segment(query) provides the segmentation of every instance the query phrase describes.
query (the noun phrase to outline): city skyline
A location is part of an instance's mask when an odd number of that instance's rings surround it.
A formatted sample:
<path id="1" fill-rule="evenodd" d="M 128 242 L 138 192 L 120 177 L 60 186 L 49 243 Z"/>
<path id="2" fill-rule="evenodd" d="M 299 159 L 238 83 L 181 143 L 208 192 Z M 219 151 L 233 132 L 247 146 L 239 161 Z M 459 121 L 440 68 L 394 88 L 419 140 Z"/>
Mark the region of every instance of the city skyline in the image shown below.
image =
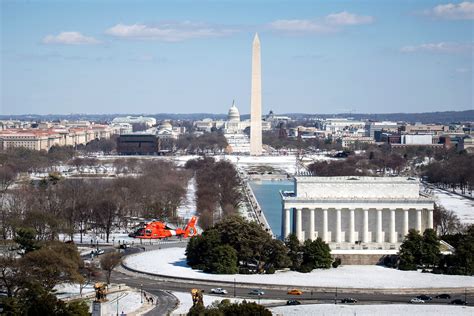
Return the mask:
<path id="1" fill-rule="evenodd" d="M 46 1 L 22 2 L 2 1 L 1 100 L 0 114 L 135 113 L 225 113 L 233 98 L 240 110 L 250 109 L 250 89 L 251 59 L 247 51 L 254 32 L 258 32 L 265 44 L 262 50 L 262 80 L 264 85 L 262 111 L 313 113 L 381 113 L 468 110 L 473 108 L 472 69 L 474 3 L 466 1 L 425 1 L 390 3 L 371 1 L 357 4 L 345 1 L 333 3 L 298 1 L 217 2 L 213 1 L 189 2 L 111 1 L 68 3 Z"/>

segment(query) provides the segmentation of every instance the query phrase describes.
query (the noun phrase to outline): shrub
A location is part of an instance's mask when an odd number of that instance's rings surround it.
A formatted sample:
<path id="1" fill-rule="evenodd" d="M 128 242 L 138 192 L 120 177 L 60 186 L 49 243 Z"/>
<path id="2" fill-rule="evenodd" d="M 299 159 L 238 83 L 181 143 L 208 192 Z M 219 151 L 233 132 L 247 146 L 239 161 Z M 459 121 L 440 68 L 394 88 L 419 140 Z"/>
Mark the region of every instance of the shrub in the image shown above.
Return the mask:
<path id="1" fill-rule="evenodd" d="M 340 258 L 335 258 L 334 262 L 332 263 L 332 267 L 335 268 L 336 268 L 340 265 L 341 265 L 342 262 Z"/>

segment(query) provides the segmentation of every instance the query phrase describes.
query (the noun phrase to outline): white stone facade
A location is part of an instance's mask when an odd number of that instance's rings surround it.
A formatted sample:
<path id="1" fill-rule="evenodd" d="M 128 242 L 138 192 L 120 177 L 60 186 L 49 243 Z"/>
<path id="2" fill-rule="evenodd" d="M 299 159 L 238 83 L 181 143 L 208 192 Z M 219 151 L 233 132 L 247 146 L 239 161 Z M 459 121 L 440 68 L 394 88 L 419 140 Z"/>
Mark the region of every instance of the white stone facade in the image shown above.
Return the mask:
<path id="1" fill-rule="evenodd" d="M 334 249 L 397 249 L 410 228 L 422 232 L 427 228 L 433 228 L 433 214 L 434 200 L 430 197 L 420 195 L 420 182 L 417 178 L 395 177 L 320 177 L 299 176 L 295 178 L 295 192 L 282 192 L 282 235 L 283 239 L 294 232 L 300 241 L 320 237 Z"/>

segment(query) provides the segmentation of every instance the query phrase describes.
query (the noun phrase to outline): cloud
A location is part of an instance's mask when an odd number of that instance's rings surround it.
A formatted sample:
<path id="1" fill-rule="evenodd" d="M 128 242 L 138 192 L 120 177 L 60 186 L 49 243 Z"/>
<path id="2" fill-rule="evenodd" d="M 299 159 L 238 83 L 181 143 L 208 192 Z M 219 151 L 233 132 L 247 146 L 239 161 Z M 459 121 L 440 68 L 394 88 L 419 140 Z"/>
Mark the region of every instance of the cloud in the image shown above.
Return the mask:
<path id="1" fill-rule="evenodd" d="M 365 16 L 353 14 L 346 11 L 341 12 L 333 14 L 330 14 L 324 18 L 328 24 L 335 25 L 339 25 L 343 26 L 350 25 L 357 25 L 370 24 L 374 22 L 374 18 L 371 16 Z"/>
<path id="2" fill-rule="evenodd" d="M 279 32 L 295 34 L 323 34 L 332 33 L 340 31 L 343 27 L 361 25 L 366 24 L 370 24 L 374 22 L 374 18 L 371 16 L 358 15 L 344 11 L 343 12 L 335 13 L 319 18 L 309 20 L 307 19 L 296 19 L 288 20 L 282 19 L 274 21 L 268 24 L 266 28 Z"/>
<path id="3" fill-rule="evenodd" d="M 455 4 L 451 3 L 438 5 L 433 8 L 424 12 L 426 13 L 424 14 L 432 16 L 436 18 L 452 20 L 474 20 L 474 2 L 465 1 L 460 3 Z"/>
<path id="4" fill-rule="evenodd" d="M 471 69 L 466 67 L 459 67 L 461 68 L 456 68 L 455 71 L 457 73 L 467 73 L 471 72 Z"/>
<path id="5" fill-rule="evenodd" d="M 138 39 L 143 40 L 147 39 L 154 40 L 159 40 L 169 42 L 177 42 L 190 39 L 203 38 L 207 38 L 227 36 L 237 32 L 235 29 L 225 28 L 217 26 L 213 26 L 202 23 L 194 23 L 187 21 L 181 22 L 164 23 L 156 25 L 136 24 L 118 24 L 106 30 L 105 33 L 111 36 L 119 38 Z"/>
<path id="6" fill-rule="evenodd" d="M 48 35 L 43 38 L 42 43 L 45 44 L 53 44 L 74 45 L 97 44 L 101 42 L 92 37 L 85 36 L 78 32 L 62 32 L 57 35 Z"/>
<path id="7" fill-rule="evenodd" d="M 317 21 L 309 20 L 277 20 L 272 22 L 267 26 L 272 30 L 285 32 L 296 33 L 326 33 L 335 32 L 334 28 L 324 24 Z"/>
<path id="8" fill-rule="evenodd" d="M 471 52 L 474 48 L 474 43 L 464 43 L 442 42 L 437 43 L 426 43 L 418 45 L 411 46 L 405 46 L 400 49 L 401 52 L 406 53 L 424 52 L 439 53 L 464 53 Z"/>

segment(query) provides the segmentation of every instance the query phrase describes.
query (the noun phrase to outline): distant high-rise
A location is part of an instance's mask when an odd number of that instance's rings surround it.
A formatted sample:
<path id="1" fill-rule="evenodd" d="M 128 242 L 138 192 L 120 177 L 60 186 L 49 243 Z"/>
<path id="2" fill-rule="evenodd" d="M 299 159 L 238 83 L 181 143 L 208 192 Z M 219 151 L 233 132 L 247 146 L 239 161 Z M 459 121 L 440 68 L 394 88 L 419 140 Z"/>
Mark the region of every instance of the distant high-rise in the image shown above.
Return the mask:
<path id="1" fill-rule="evenodd" d="M 250 136 L 250 155 L 254 156 L 258 156 L 262 154 L 262 132 L 261 87 L 261 69 L 260 46 L 258 34 L 255 34 L 252 47 L 252 69 L 251 92 L 251 113 Z"/>

